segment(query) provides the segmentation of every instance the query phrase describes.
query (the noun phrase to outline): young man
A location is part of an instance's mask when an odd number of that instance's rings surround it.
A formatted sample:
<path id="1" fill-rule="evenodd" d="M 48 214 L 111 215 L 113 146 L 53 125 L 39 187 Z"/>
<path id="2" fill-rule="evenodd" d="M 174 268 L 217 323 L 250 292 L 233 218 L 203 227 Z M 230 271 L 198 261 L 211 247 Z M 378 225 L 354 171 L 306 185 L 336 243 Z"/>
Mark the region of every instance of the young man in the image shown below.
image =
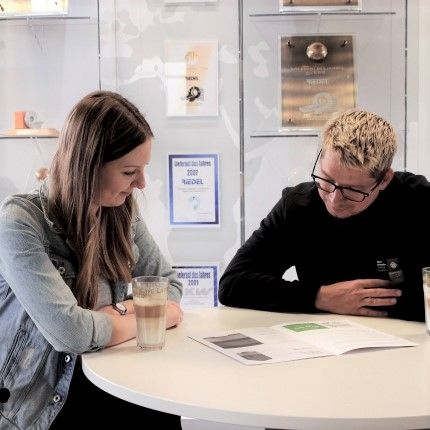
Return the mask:
<path id="1" fill-rule="evenodd" d="M 427 203 L 430 199 L 430 184 L 424 177 L 405 172 L 393 172 L 391 165 L 397 148 L 395 133 L 391 125 L 381 117 L 368 112 L 356 110 L 344 113 L 328 123 L 323 133 L 323 142 L 311 175 L 313 181 L 284 189 L 281 198 L 254 233 L 238 251 L 220 280 L 219 299 L 224 305 L 282 312 L 327 312 L 352 315 L 383 316 L 414 320 L 424 320 L 424 312 L 421 267 L 430 266 L 430 251 L 421 252 L 422 246 L 416 246 L 428 230 Z M 290 282 L 282 279 L 284 272 L 293 265 L 296 269 L 298 280 Z"/>

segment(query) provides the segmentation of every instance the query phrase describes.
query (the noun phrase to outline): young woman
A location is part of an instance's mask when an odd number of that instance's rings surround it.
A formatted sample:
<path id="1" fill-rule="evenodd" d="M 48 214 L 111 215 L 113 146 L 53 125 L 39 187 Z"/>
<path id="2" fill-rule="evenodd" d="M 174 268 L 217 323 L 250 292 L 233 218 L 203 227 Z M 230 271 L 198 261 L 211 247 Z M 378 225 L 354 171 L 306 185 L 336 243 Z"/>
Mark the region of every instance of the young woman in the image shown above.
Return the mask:
<path id="1" fill-rule="evenodd" d="M 131 277 L 142 275 L 160 275 L 170 278 L 169 299 L 167 307 L 167 328 L 181 322 L 182 313 L 179 303 L 182 293 L 182 287 L 171 267 L 163 256 L 137 212 L 132 192 L 145 187 L 144 170 L 150 159 L 153 134 L 146 120 L 134 105 L 118 94 L 99 90 L 83 98 L 69 114 L 59 140 L 59 146 L 52 163 L 49 177 L 37 193 L 11 196 L 2 203 L 0 213 L 0 429 L 26 429 L 69 428 L 75 424 L 96 425 L 100 427 L 133 422 L 136 416 L 143 426 L 146 418 L 168 423 L 169 428 L 180 428 L 180 417 L 159 413 L 122 401 L 98 389 L 84 377 L 80 363 L 80 354 L 123 342 L 137 335 L 132 298 L 126 295 Z"/>

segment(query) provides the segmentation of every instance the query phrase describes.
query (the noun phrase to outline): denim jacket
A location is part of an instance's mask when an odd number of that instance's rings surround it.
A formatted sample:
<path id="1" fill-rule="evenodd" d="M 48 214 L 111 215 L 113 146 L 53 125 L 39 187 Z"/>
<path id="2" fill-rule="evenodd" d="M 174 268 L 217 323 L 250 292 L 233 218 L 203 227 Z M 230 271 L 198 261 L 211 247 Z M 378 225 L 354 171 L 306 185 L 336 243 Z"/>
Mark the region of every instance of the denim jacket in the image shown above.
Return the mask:
<path id="1" fill-rule="evenodd" d="M 80 308 L 70 289 L 77 275 L 76 257 L 59 230 L 46 214 L 46 186 L 42 186 L 38 193 L 12 196 L 5 200 L 0 209 L 0 430 L 43 430 L 48 428 L 66 400 L 77 356 L 83 352 L 94 351 L 104 347 L 110 340 L 112 329 L 111 319 L 106 313 Z M 182 287 L 170 265 L 166 261 L 141 219 L 137 219 L 133 224 L 133 247 L 136 260 L 132 275 L 136 276 L 148 274 L 170 277 L 169 299 L 179 302 L 182 294 Z M 124 282 L 113 284 L 113 302 L 124 300 L 129 286 Z"/>

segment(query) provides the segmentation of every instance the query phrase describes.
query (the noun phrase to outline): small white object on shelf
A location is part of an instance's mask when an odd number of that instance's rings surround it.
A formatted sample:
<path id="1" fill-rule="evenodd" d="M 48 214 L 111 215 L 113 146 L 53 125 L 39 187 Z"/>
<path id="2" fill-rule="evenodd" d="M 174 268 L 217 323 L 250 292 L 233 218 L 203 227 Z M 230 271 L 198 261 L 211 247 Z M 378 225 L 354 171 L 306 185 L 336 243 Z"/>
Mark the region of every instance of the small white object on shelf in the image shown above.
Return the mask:
<path id="1" fill-rule="evenodd" d="M 31 111 L 27 111 L 24 115 L 24 124 L 25 124 L 27 128 L 34 128 L 38 129 L 41 128 L 42 123 L 39 119 L 36 113 L 36 112 Z"/>

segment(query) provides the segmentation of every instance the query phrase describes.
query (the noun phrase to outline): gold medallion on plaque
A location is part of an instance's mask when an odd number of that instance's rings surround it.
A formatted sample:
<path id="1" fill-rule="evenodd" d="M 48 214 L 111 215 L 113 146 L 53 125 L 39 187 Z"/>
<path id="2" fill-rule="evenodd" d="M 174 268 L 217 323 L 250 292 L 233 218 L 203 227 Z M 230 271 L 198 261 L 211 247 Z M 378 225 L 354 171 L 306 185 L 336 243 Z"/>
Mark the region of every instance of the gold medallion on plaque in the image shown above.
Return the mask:
<path id="1" fill-rule="evenodd" d="M 281 36 L 281 75 L 282 96 L 281 100 L 282 120 L 282 128 L 298 127 L 307 128 L 320 128 L 335 113 L 356 107 L 356 101 L 354 77 L 353 46 L 352 36 L 348 35 L 337 36 L 319 35 L 310 35 L 306 36 Z"/>

